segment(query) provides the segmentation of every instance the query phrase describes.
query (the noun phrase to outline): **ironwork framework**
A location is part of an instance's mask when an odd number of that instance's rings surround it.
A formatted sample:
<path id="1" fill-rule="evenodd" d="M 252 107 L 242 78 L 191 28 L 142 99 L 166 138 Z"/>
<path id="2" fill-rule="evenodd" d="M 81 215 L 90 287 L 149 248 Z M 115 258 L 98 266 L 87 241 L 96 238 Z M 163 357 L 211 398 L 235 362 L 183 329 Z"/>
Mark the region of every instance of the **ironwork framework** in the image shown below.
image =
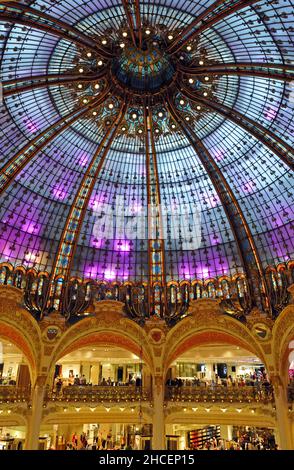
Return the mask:
<path id="1" fill-rule="evenodd" d="M 291 182 L 294 159 L 293 67 L 294 53 L 291 37 L 292 0 L 274 2 L 262 0 L 202 1 L 192 6 L 188 0 L 177 2 L 126 0 L 62 1 L 57 4 L 48 1 L 24 3 L 10 1 L 0 4 L 0 39 L 4 105 L 2 109 L 0 143 L 4 153 L 0 158 L 0 261 L 34 270 L 26 285 L 26 304 L 38 318 L 57 308 L 68 318 L 77 317 L 91 307 L 98 290 L 99 296 L 124 300 L 127 314 L 138 321 L 155 314 L 172 323 L 187 314 L 190 299 L 195 297 L 195 291 L 212 282 L 210 293 L 222 290 L 224 310 L 241 318 L 255 306 L 273 316 L 277 315 L 287 296 L 285 279 L 272 278 L 266 268 L 289 260 L 293 253 L 293 186 Z M 94 227 L 100 205 L 115 206 L 117 196 L 124 198 L 126 209 L 131 208 L 132 216 L 143 211 L 147 221 L 154 220 L 156 236 L 147 241 L 129 237 L 107 240 L 95 237 Z M 184 249 L 182 241 L 172 238 L 169 223 L 162 217 L 160 206 L 201 208 L 202 223 L 199 249 Z M 228 279 L 235 284 L 233 290 L 219 286 Z M 148 205 L 154 208 L 155 218 L 145 209 Z M 47 274 L 36 281 L 36 272 Z"/>

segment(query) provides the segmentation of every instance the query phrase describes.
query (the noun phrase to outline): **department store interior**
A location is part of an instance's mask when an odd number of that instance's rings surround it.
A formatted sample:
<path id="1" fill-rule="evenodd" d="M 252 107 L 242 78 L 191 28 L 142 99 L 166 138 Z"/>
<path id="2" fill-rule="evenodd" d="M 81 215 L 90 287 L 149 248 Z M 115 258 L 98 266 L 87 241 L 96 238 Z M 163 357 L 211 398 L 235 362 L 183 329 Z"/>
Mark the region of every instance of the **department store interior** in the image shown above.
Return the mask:
<path id="1" fill-rule="evenodd" d="M 0 450 L 294 450 L 294 183 L 294 94 L 293 0 L 42 0 L 0 1 Z"/>

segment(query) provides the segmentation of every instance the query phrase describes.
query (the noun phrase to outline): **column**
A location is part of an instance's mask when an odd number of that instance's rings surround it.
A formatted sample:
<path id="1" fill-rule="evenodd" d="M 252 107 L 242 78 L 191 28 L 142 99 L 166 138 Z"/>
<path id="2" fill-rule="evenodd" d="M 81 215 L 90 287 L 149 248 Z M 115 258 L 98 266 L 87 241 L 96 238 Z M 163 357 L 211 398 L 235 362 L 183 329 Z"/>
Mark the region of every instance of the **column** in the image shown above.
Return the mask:
<path id="1" fill-rule="evenodd" d="M 155 376 L 153 386 L 153 427 L 152 450 L 165 450 L 166 446 L 165 426 L 164 409 L 164 384 L 162 376 Z"/>
<path id="2" fill-rule="evenodd" d="M 53 425 L 53 432 L 52 436 L 51 447 L 55 449 L 57 448 L 58 429 L 58 424 L 54 424 L 56 425 Z"/>
<path id="3" fill-rule="evenodd" d="M 287 387 L 284 386 L 279 376 L 271 376 L 271 381 L 274 387 L 274 393 L 276 409 L 276 418 L 277 426 L 279 441 L 279 446 L 281 450 L 293 450 L 291 431 L 291 425 L 289 417 L 289 413 L 288 408 L 289 408 L 287 392 Z"/>
<path id="4" fill-rule="evenodd" d="M 43 406 L 45 390 L 45 383 L 46 377 L 39 377 L 37 380 L 32 393 L 32 403 L 31 414 L 28 419 L 28 425 L 25 444 L 25 450 L 38 450 L 39 446 L 39 438 L 42 418 Z"/>
<path id="5" fill-rule="evenodd" d="M 220 425 L 220 435 L 221 439 L 228 441 L 230 441 L 232 440 L 232 436 L 233 426 L 229 425 Z"/>

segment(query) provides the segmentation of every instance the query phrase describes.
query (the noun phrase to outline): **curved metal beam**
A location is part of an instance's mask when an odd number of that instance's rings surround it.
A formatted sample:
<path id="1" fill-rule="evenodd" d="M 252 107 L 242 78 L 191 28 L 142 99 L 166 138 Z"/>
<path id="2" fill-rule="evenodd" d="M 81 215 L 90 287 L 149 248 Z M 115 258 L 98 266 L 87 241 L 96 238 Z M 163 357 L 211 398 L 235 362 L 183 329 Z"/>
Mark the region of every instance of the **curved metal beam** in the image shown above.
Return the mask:
<path id="1" fill-rule="evenodd" d="M 135 47 L 137 46 L 136 41 L 135 30 L 133 17 L 132 13 L 130 9 L 129 1 L 127 0 L 122 0 L 123 7 L 125 12 L 129 29 L 131 35 L 132 41 Z"/>
<path id="2" fill-rule="evenodd" d="M 94 51 L 102 57 L 106 59 L 112 58 L 113 54 L 102 47 L 93 39 L 78 30 L 78 29 L 51 16 L 29 7 L 25 5 L 14 2 L 9 2 L 0 8 L 0 20 L 25 25 L 43 31 L 67 40 Z"/>
<path id="3" fill-rule="evenodd" d="M 81 228 L 95 183 L 99 175 L 104 163 L 111 145 L 116 135 L 119 126 L 124 116 L 128 104 L 125 100 L 120 109 L 117 117 L 112 124 L 103 137 L 89 165 L 77 191 L 72 205 L 69 212 L 61 237 L 56 255 L 53 264 L 51 277 L 53 280 L 58 276 L 64 276 L 65 280 L 69 278 Z"/>
<path id="4" fill-rule="evenodd" d="M 63 85 L 67 85 L 71 83 L 80 82 L 89 82 L 101 79 L 106 75 L 107 71 L 103 69 L 99 74 L 85 75 L 86 76 L 79 75 L 79 76 L 72 74 L 55 74 L 43 75 L 27 77 L 22 77 L 18 79 L 15 79 L 2 82 L 3 90 L 3 96 L 6 97 L 16 94 L 25 92 L 34 89 L 45 87 Z M 15 84 L 19 85 L 20 83 L 24 83 L 24 85 L 10 88 L 11 86 Z"/>
<path id="5" fill-rule="evenodd" d="M 0 195 L 7 188 L 19 173 L 32 159 L 36 154 L 42 150 L 53 140 L 76 121 L 88 113 L 92 109 L 102 103 L 109 92 L 109 86 L 103 93 L 89 104 L 71 112 L 47 128 L 32 140 L 27 143 L 17 154 L 12 157 L 1 170 L 0 175 Z"/>
<path id="6" fill-rule="evenodd" d="M 265 63 L 252 63 L 234 63 L 212 64 L 204 66 L 179 66 L 178 70 L 184 74 L 189 76 L 216 75 L 223 75 L 254 76 L 267 78 L 275 80 L 290 81 L 294 79 L 294 66 L 292 65 Z"/>
<path id="7" fill-rule="evenodd" d="M 151 231 L 148 230 L 148 272 L 149 276 L 148 289 L 148 301 L 150 314 L 155 314 L 158 306 L 160 311 L 160 316 L 163 316 L 164 311 L 162 303 L 166 306 L 166 294 L 165 290 L 166 284 L 165 261 L 165 247 L 162 218 L 160 189 L 158 171 L 157 158 L 154 137 L 152 113 L 150 103 L 144 102 L 144 123 L 145 141 L 146 163 L 147 191 L 148 213 L 148 227 Z M 164 288 L 163 299 L 161 298 L 160 304 L 155 304 L 152 293 L 154 292 L 154 284 L 158 282 Z M 154 254 L 159 255 L 159 260 L 154 261 Z M 156 268 L 158 266 L 161 268 L 158 272 Z"/>
<path id="8" fill-rule="evenodd" d="M 207 99 L 192 93 L 191 91 L 184 87 L 178 89 L 187 97 L 187 98 L 196 103 L 201 104 L 212 110 L 217 112 L 234 123 L 241 127 L 246 131 L 255 137 L 265 145 L 283 161 L 290 169 L 294 170 L 294 157 L 293 148 L 276 135 L 269 129 L 266 128 L 252 119 L 235 110 L 224 105 Z"/>
<path id="9" fill-rule="evenodd" d="M 230 186 L 208 150 L 189 125 L 183 119 L 180 115 L 169 97 L 167 98 L 168 108 L 171 115 L 194 149 L 207 173 L 216 191 L 225 211 L 232 229 L 239 251 L 240 256 L 249 284 L 250 291 L 254 301 L 255 305 L 262 309 L 265 306 L 269 308 L 266 280 L 264 275 L 261 261 L 251 232 L 245 217 L 235 196 Z M 261 285 L 260 289 L 258 280 L 260 280 Z"/>
<path id="10" fill-rule="evenodd" d="M 210 28 L 216 23 L 230 15 L 244 8 L 253 5 L 261 0 L 238 0 L 233 3 L 232 1 L 228 2 L 226 6 L 222 9 L 219 9 L 215 15 L 213 15 L 213 11 L 225 2 L 218 0 L 213 4 L 206 10 L 202 13 L 186 28 L 181 32 L 173 43 L 169 46 L 167 50 L 171 55 L 176 53 L 189 42 L 193 40 L 197 36 L 205 30 Z M 206 16 L 212 13 L 208 18 L 208 20 Z M 199 25 L 200 21 L 203 24 Z"/>
<path id="11" fill-rule="evenodd" d="M 139 48 L 142 48 L 142 25 L 140 9 L 140 2 L 139 0 L 135 0 L 135 9 L 136 23 L 136 27 L 138 38 Z"/>

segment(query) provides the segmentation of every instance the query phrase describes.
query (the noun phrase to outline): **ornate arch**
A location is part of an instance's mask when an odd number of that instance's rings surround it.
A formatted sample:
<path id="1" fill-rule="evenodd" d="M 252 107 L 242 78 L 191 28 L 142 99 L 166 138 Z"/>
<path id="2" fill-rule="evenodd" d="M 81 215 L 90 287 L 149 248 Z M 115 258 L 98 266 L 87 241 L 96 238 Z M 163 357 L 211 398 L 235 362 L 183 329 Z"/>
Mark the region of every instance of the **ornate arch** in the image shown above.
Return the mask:
<path id="1" fill-rule="evenodd" d="M 42 354 L 42 344 L 40 328 L 36 320 L 25 309 L 21 307 L 22 301 L 22 291 L 16 287 L 8 286 L 0 286 L 0 337 L 10 341 L 22 351 L 28 362 L 32 384 L 34 384 L 39 370 Z"/>
<path id="2" fill-rule="evenodd" d="M 269 365 L 262 348 L 258 341 L 247 327 L 240 322 L 231 317 L 221 313 L 218 300 L 203 299 L 192 302 L 191 315 L 176 325 L 167 335 L 165 352 L 164 369 L 166 371 L 173 360 L 181 354 L 198 344 L 204 344 L 218 342 L 223 342 L 228 344 L 237 345 L 251 352 L 262 360 L 268 370 Z"/>
<path id="3" fill-rule="evenodd" d="M 153 368 L 153 355 L 151 347 L 148 343 L 147 336 L 144 330 L 133 321 L 123 316 L 121 302 L 105 301 L 96 304 L 96 315 L 82 320 L 65 331 L 60 337 L 51 357 L 50 370 L 52 370 L 57 361 L 63 356 L 77 349 L 90 345 L 105 344 L 119 346 L 139 356 L 142 354 L 143 359 L 152 372 Z"/>
<path id="4" fill-rule="evenodd" d="M 274 364 L 277 372 L 281 377 L 286 378 L 287 374 L 288 363 L 289 345 L 290 341 L 294 339 L 294 304 L 289 304 L 291 305 L 286 306 L 280 314 L 275 323 L 272 331 L 273 337 L 273 344 Z"/>

